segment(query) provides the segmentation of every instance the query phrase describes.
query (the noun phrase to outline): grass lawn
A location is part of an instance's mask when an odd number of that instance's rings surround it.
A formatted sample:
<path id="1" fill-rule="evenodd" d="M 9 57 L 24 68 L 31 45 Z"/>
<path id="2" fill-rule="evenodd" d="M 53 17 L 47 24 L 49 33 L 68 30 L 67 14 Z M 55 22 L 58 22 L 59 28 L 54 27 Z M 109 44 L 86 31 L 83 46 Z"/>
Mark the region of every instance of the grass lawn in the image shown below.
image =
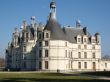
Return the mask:
<path id="1" fill-rule="evenodd" d="M 95 79 L 91 77 L 78 75 L 79 74 L 72 74 L 68 75 L 70 74 L 55 73 L 27 73 L 23 72 L 25 73 L 20 72 L 16 73 L 17 72 L 11 72 L 7 73 L 0 73 L 0 82 L 45 82 L 43 81 L 48 82 L 94 82 L 98 81 L 103 82 L 110 82 L 110 81 L 103 80 Z"/>
<path id="2" fill-rule="evenodd" d="M 93 75 L 106 77 L 110 77 L 110 71 L 100 71 L 96 72 L 86 72 L 82 74 L 84 74 Z"/>

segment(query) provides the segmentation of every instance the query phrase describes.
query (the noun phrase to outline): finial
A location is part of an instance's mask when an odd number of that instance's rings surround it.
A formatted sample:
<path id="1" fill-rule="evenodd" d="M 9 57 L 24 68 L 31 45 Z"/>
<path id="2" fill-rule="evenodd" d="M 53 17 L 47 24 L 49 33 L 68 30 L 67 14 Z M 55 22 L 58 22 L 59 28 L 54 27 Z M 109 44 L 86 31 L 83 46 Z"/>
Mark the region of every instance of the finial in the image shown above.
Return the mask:
<path id="1" fill-rule="evenodd" d="M 79 18 L 76 22 L 76 27 L 79 28 L 80 28 L 81 25 L 80 22 Z"/>
<path id="2" fill-rule="evenodd" d="M 23 24 L 23 28 L 25 31 L 27 24 L 25 20 L 24 19 Z"/>
<path id="3" fill-rule="evenodd" d="M 31 18 L 31 24 L 34 29 L 35 24 L 35 20 L 36 18 L 37 17 L 33 16 Z"/>
<path id="4" fill-rule="evenodd" d="M 55 19 L 56 19 L 56 5 L 55 1 L 52 1 L 50 4 L 50 17 L 48 18 Z"/>
<path id="5" fill-rule="evenodd" d="M 37 17 L 33 16 L 32 15 L 31 20 L 35 20 L 36 18 Z"/>
<path id="6" fill-rule="evenodd" d="M 56 8 L 56 5 L 55 0 L 53 0 L 50 4 L 50 8 Z"/>
<path id="7" fill-rule="evenodd" d="M 18 28 L 16 26 L 15 28 L 15 32 L 18 32 Z"/>

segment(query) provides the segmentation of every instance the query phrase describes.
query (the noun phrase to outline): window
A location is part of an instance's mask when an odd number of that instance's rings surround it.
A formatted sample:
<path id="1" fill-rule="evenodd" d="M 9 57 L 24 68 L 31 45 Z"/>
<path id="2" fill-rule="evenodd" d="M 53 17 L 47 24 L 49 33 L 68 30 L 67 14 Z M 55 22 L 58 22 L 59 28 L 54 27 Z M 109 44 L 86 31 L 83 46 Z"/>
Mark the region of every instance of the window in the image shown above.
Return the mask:
<path id="1" fill-rule="evenodd" d="M 48 57 L 48 50 L 45 50 L 45 57 Z"/>
<path id="2" fill-rule="evenodd" d="M 81 69 L 81 62 L 78 62 L 78 68 Z"/>
<path id="3" fill-rule="evenodd" d="M 65 50 L 65 56 L 67 59 L 67 50 Z"/>
<path id="4" fill-rule="evenodd" d="M 42 56 L 42 50 L 39 50 L 39 58 L 43 57 Z"/>
<path id="5" fill-rule="evenodd" d="M 48 46 L 48 41 L 45 41 L 45 46 Z"/>
<path id="6" fill-rule="evenodd" d="M 87 45 L 84 45 L 84 49 L 87 49 Z"/>
<path id="7" fill-rule="evenodd" d="M 49 38 L 49 34 L 47 32 L 46 34 L 46 38 Z"/>
<path id="8" fill-rule="evenodd" d="M 84 38 L 84 42 L 87 42 L 87 40 L 88 39 Z"/>
<path id="9" fill-rule="evenodd" d="M 48 61 L 45 61 L 45 69 L 48 69 Z"/>
<path id="10" fill-rule="evenodd" d="M 105 68 L 107 68 L 107 63 L 105 63 Z"/>
<path id="11" fill-rule="evenodd" d="M 42 63 L 43 62 L 39 61 L 39 69 L 42 69 Z"/>
<path id="12" fill-rule="evenodd" d="M 78 42 L 82 41 L 81 40 L 81 38 L 78 38 Z"/>
<path id="13" fill-rule="evenodd" d="M 67 42 L 65 42 L 65 46 L 67 46 Z"/>
<path id="14" fill-rule="evenodd" d="M 93 58 L 96 58 L 95 53 L 93 53 Z"/>
<path id="15" fill-rule="evenodd" d="M 93 41 L 94 44 L 96 42 L 94 38 Z"/>
<path id="16" fill-rule="evenodd" d="M 69 68 L 72 68 L 72 61 L 69 61 Z"/>
<path id="17" fill-rule="evenodd" d="M 42 45 L 42 42 L 39 42 L 39 47 L 43 46 Z"/>
<path id="18" fill-rule="evenodd" d="M 87 58 L 87 52 L 84 52 L 84 58 Z"/>
<path id="19" fill-rule="evenodd" d="M 96 64 L 97 63 L 93 62 L 93 70 L 96 70 Z"/>
<path id="20" fill-rule="evenodd" d="M 24 57 L 24 60 L 26 60 L 26 57 Z M 16 60 L 17 62 L 17 59 Z"/>
<path id="21" fill-rule="evenodd" d="M 72 57 L 72 50 L 71 52 L 71 59 Z"/>
<path id="22" fill-rule="evenodd" d="M 26 46 L 24 46 L 24 52 L 26 52 Z"/>
<path id="23" fill-rule="evenodd" d="M 42 36 L 40 32 L 39 35 L 39 39 L 42 39 Z"/>
<path id="24" fill-rule="evenodd" d="M 78 58 L 81 58 L 81 52 L 78 52 Z"/>
<path id="25" fill-rule="evenodd" d="M 94 46 L 93 44 L 92 49 L 95 49 L 95 45 Z"/>
<path id="26" fill-rule="evenodd" d="M 87 62 L 84 62 L 84 67 L 86 70 L 87 66 Z"/>
<path id="27" fill-rule="evenodd" d="M 81 49 L 81 45 L 78 45 L 78 49 Z"/>
<path id="28" fill-rule="evenodd" d="M 26 68 L 26 62 L 24 62 L 23 65 L 24 68 Z"/>

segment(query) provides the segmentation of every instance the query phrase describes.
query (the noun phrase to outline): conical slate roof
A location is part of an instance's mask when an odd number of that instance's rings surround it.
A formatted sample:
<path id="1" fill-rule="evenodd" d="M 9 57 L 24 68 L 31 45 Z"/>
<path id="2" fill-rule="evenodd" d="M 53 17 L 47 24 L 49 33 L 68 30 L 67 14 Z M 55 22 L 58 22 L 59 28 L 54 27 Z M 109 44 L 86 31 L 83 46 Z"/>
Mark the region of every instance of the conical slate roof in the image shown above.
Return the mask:
<path id="1" fill-rule="evenodd" d="M 56 19 L 52 19 L 50 18 L 47 22 L 46 27 L 45 25 L 44 31 L 47 30 L 51 32 L 50 37 L 50 39 L 55 40 L 66 40 L 65 34 L 64 34 L 63 30 L 62 30 L 60 25 L 57 21 Z"/>

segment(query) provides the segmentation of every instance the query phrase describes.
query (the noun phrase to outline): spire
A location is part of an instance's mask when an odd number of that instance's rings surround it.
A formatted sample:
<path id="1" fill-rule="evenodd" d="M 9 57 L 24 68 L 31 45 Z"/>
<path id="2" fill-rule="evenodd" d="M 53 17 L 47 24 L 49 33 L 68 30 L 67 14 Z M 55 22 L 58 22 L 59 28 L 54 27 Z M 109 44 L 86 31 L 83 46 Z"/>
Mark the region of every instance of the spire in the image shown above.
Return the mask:
<path id="1" fill-rule="evenodd" d="M 52 1 L 50 4 L 50 18 L 52 19 L 56 19 L 56 5 L 55 1 Z"/>

